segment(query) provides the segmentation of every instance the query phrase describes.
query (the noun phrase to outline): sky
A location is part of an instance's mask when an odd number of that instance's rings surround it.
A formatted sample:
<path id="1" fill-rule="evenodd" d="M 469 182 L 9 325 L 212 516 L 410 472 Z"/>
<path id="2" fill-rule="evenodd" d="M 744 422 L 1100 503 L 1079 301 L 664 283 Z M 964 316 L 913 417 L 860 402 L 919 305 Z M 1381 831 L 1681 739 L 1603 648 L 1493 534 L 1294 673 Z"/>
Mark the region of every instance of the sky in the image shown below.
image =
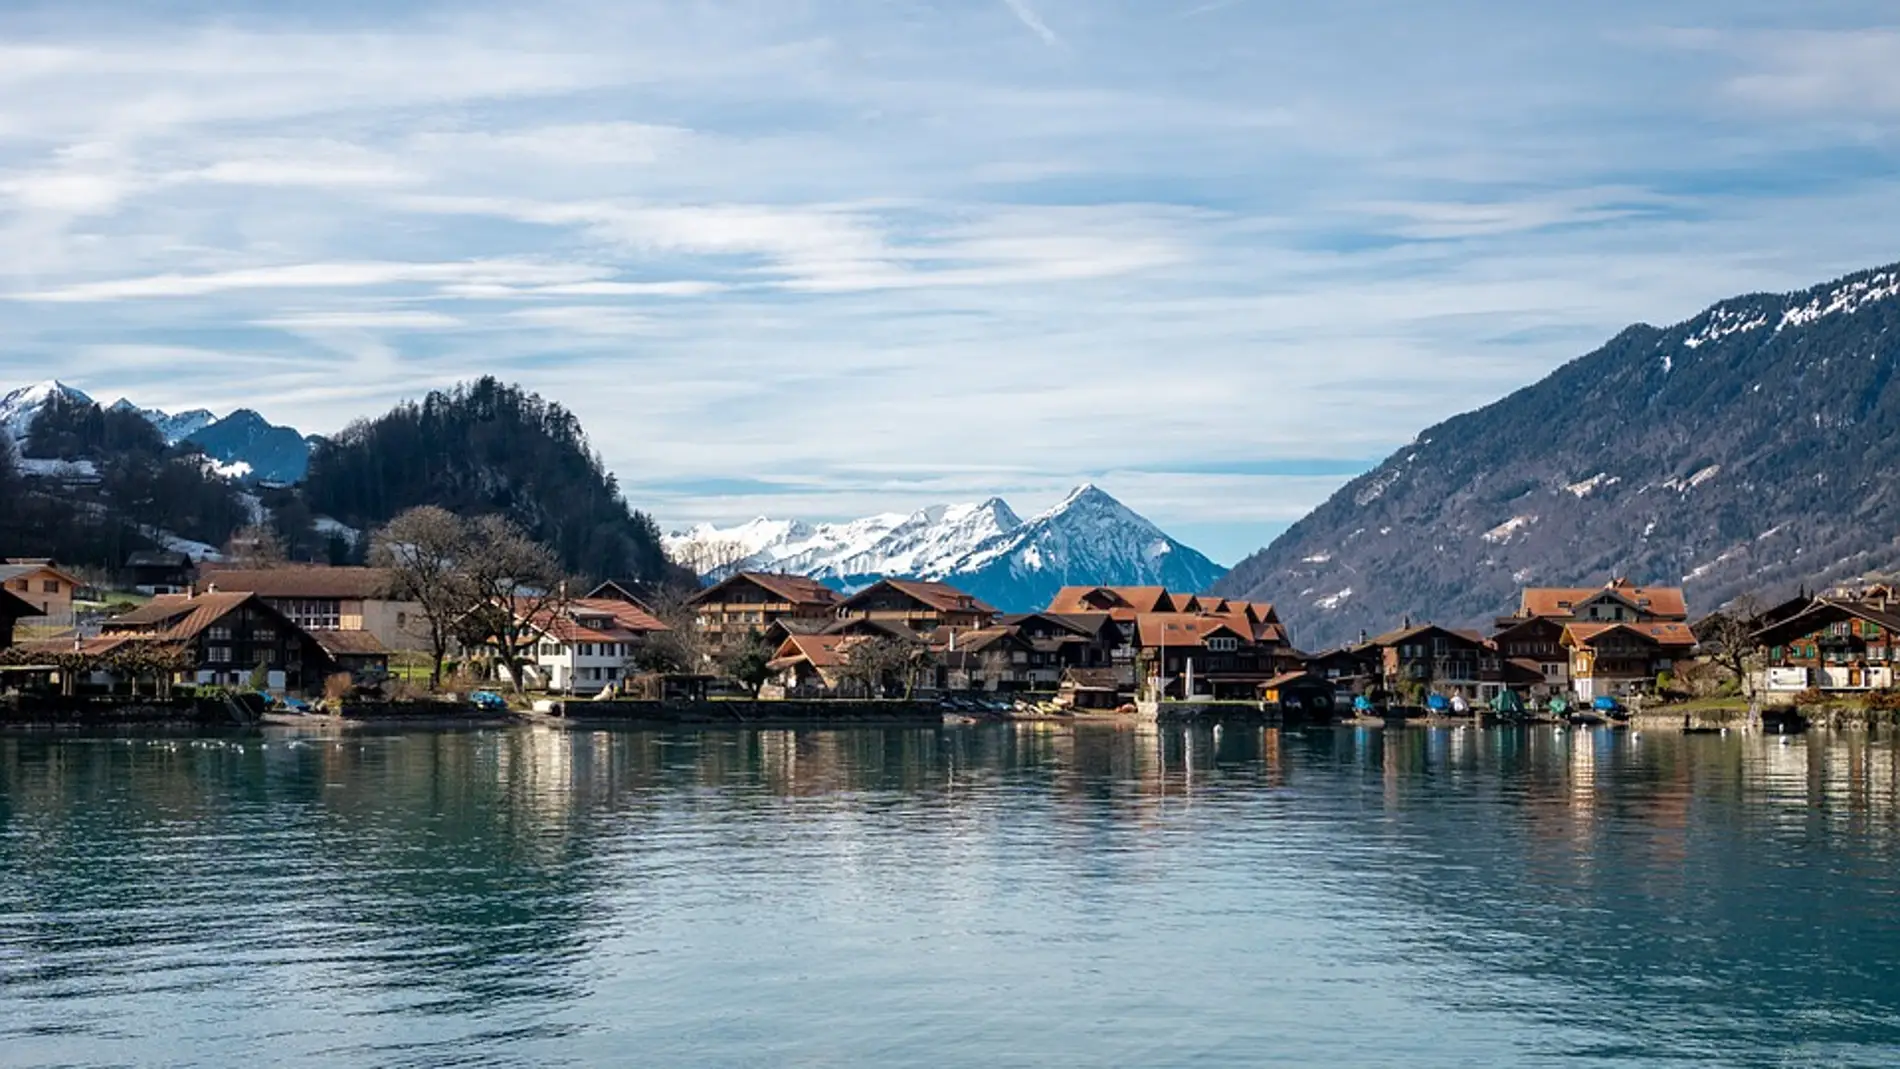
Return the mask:
<path id="1" fill-rule="evenodd" d="M 1670 324 L 1737 292 L 1795 289 L 1900 258 L 1900 9 L 1874 2 L 1718 0 L 1529 5 L 1515 0 L 751 0 L 284 4 L 66 1 L 0 7 L 0 386 L 56 377 L 100 397 L 166 408 L 245 408 L 316 434 L 483 372 L 521 383 L 575 410 L 632 503 L 670 527 L 767 515 L 826 520 L 1001 495 L 1027 515 L 1091 480 L 1221 562 L 1233 563 L 1427 426 L 1527 385 L 1636 321 Z"/>

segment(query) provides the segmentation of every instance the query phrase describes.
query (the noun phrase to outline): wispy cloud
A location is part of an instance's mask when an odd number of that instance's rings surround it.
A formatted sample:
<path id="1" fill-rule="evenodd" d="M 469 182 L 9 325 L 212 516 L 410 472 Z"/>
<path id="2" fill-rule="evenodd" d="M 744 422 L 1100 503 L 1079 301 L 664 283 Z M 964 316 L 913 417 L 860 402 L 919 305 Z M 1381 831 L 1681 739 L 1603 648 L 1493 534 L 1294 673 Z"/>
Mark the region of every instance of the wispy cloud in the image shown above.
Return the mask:
<path id="1" fill-rule="evenodd" d="M 1892 258 L 1900 242 L 1900 60 L 1890 11 L 1853 0 L 1811 8 L 1690 0 L 1660 16 L 1636 0 L 1580 5 L 1085 4 L 1048 0 L 975 5 L 558 0 L 541 9 L 420 2 L 288 14 L 256 6 L 241 19 L 157 15 L 108 0 L 113 19 L 48 8 L 0 15 L 0 380 L 58 376 L 148 404 L 248 405 L 316 433 L 458 377 L 486 371 L 519 380 L 575 408 L 635 502 L 670 520 L 739 518 L 791 508 L 818 519 L 997 492 L 1032 510 L 1092 477 L 1164 522 L 1216 533 L 1218 556 L 1236 557 L 1348 476 L 1287 468 L 1304 457 L 1378 457 L 1435 420 L 1523 385 L 1637 319 L 1666 322 L 1734 291 L 1783 289 Z M 1038 41 L 1076 55 L 1052 64 Z"/>
<path id="2" fill-rule="evenodd" d="M 1031 8 L 1026 0 L 1003 0 L 1015 17 L 1039 37 L 1052 46 L 1061 44 L 1060 38 L 1049 28 L 1036 11 Z"/>

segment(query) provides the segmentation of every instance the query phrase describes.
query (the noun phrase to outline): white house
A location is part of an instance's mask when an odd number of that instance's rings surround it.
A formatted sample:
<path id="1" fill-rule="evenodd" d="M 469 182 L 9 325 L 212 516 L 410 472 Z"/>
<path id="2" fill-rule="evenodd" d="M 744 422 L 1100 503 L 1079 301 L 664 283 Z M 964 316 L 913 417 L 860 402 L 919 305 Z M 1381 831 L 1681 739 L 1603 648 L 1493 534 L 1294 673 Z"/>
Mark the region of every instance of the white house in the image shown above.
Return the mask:
<path id="1" fill-rule="evenodd" d="M 620 681 L 629 673 L 628 664 L 649 635 L 669 628 L 642 608 L 617 599 L 579 599 L 558 608 L 545 623 L 537 622 L 538 636 L 524 670 L 523 686 L 561 693 L 592 695 Z"/>

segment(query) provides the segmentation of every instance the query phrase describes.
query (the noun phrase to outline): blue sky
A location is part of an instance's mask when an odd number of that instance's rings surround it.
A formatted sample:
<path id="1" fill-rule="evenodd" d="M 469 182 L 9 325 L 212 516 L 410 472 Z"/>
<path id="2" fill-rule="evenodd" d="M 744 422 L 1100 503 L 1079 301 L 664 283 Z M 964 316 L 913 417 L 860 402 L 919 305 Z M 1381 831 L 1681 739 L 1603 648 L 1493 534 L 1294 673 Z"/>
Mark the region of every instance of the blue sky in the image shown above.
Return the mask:
<path id="1" fill-rule="evenodd" d="M 822 520 L 1000 494 L 1029 513 L 1086 478 L 1230 563 L 1427 425 L 1528 383 L 1634 321 L 1673 322 L 1737 291 L 1791 289 L 1900 256 L 1900 17 L 1889 4 L 1852 2 L 1268 2 L 1260 0 L 824 0 L 568 3 L 528 5 L 303 4 L 8 4 L 0 17 L 0 383 L 59 377 L 98 395 L 160 406 L 253 407 L 316 433 L 483 371 L 521 382 L 575 409 L 634 502 L 670 525 L 791 514 Z"/>

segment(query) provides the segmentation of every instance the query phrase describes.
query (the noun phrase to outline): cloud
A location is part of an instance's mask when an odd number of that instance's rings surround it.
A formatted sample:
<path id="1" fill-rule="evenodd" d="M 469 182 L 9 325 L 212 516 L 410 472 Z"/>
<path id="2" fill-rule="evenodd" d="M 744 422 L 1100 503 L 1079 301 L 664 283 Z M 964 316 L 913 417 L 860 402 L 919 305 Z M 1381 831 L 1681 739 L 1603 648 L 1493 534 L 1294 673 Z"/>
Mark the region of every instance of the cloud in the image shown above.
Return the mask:
<path id="1" fill-rule="evenodd" d="M 1670 7 L 1671 27 L 1637 0 L 1587 5 L 1199 5 L 1011 3 L 986 5 L 555 0 L 532 18 L 495 6 L 394 4 L 214 19 L 105 0 L 111 19 L 56 10 L 0 17 L 0 380 L 61 376 L 101 394 L 174 407 L 247 405 L 315 433 L 476 372 L 513 378 L 576 409 L 633 501 L 670 522 L 791 511 L 821 519 L 1000 492 L 1030 510 L 1091 477 L 1163 523 L 1261 541 L 1350 476 L 1350 464 L 1307 473 L 1302 460 L 1379 457 L 1441 418 L 1524 385 L 1639 319 L 1667 323 L 1731 293 L 1790 288 L 1892 258 L 1900 236 L 1891 149 L 1900 113 L 1891 13 L 1851 0 L 1820 9 L 1700 0 Z"/>
<path id="2" fill-rule="evenodd" d="M 1004 0 L 1014 16 L 1039 37 L 1052 46 L 1061 44 L 1060 39 L 1044 22 L 1025 0 Z"/>

